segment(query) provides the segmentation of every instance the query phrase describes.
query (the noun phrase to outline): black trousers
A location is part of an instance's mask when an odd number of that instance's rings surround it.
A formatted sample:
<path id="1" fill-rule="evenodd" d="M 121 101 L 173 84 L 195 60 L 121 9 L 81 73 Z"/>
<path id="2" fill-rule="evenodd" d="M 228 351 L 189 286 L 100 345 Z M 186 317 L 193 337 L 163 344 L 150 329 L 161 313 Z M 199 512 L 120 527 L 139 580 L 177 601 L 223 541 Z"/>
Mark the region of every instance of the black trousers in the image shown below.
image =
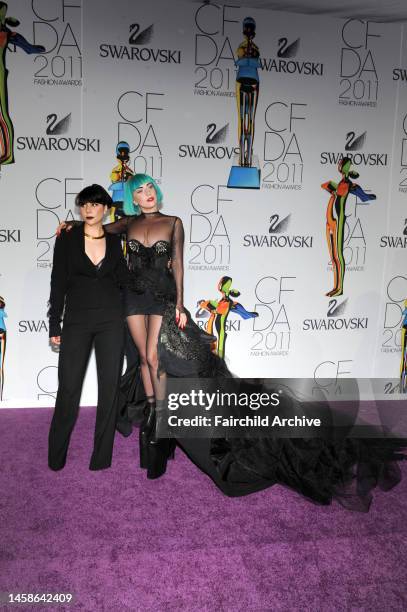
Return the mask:
<path id="1" fill-rule="evenodd" d="M 58 371 L 59 383 L 54 413 L 49 434 L 48 464 L 51 469 L 58 470 L 64 468 L 70 439 L 78 414 L 82 386 L 91 350 L 94 344 L 96 360 L 98 384 L 98 399 L 94 438 L 94 446 L 89 468 L 95 470 L 107 468 L 111 465 L 118 405 L 118 385 L 121 372 L 124 330 L 122 317 L 109 318 L 105 311 L 93 311 L 83 318 L 87 321 L 65 323 L 62 332 Z"/>

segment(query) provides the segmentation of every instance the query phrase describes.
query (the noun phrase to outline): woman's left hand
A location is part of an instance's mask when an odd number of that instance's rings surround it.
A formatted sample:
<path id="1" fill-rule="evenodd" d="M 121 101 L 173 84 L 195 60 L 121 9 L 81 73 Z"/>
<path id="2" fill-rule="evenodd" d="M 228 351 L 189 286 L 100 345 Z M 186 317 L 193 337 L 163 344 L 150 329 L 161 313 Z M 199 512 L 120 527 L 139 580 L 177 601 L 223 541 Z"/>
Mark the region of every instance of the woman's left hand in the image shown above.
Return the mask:
<path id="1" fill-rule="evenodd" d="M 187 321 L 187 316 L 185 312 L 181 309 L 178 307 L 176 307 L 176 315 L 175 319 L 177 324 L 180 329 L 184 329 L 186 325 Z"/>

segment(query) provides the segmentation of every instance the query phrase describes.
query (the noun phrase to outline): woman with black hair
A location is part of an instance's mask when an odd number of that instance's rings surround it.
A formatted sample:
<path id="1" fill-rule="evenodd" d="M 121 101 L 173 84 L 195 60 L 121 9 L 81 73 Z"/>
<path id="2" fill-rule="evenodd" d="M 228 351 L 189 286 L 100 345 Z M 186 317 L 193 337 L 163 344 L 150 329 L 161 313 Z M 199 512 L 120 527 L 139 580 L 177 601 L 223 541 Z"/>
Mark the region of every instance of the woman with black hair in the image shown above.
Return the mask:
<path id="1" fill-rule="evenodd" d="M 118 384 L 121 371 L 123 343 L 123 317 L 120 284 L 125 283 L 128 272 L 122 251 L 119 237 L 105 233 L 102 225 L 104 216 L 112 204 L 111 196 L 100 186 L 94 184 L 85 188 L 77 195 L 75 203 L 79 208 L 83 224 L 75 226 L 70 232 L 64 232 L 56 239 L 54 253 L 49 306 L 49 333 L 52 345 L 60 348 L 58 372 L 59 384 L 54 413 L 49 434 L 49 450 L 48 461 L 50 469 L 59 470 L 64 467 L 71 434 L 78 414 L 81 391 L 91 349 L 95 347 L 98 384 L 98 399 L 93 452 L 90 463 L 90 470 L 106 469 L 111 465 L 117 410 Z M 63 315 L 62 332 L 60 323 Z"/>

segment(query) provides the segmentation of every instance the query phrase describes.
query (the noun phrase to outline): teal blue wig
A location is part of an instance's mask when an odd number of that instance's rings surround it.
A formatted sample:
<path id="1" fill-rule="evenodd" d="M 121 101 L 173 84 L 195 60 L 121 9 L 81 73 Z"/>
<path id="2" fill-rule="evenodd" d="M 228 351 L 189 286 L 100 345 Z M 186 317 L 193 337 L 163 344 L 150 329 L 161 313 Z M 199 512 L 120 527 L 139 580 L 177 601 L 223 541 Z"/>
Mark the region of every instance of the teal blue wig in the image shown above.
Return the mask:
<path id="1" fill-rule="evenodd" d="M 133 192 L 141 186 L 147 183 L 151 183 L 154 187 L 157 197 L 157 203 L 159 204 L 162 202 L 163 196 L 161 189 L 153 178 L 146 174 L 139 173 L 129 178 L 124 187 L 124 203 L 123 208 L 125 215 L 136 215 L 140 214 L 140 210 L 137 204 L 134 203 L 133 198 Z"/>

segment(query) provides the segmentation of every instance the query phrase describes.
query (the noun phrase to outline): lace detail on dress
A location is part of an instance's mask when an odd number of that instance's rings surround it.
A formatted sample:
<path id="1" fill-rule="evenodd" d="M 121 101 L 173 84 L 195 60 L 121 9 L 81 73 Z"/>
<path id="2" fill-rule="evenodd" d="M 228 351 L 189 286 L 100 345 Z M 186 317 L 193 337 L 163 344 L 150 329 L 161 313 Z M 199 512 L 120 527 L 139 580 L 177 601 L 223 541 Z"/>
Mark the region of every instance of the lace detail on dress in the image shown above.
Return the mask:
<path id="1" fill-rule="evenodd" d="M 159 213 L 152 215 L 140 215 L 130 220 L 127 227 L 128 263 L 129 270 L 136 276 L 128 287 L 139 293 L 148 290 L 160 300 L 167 299 L 173 301 L 175 296 L 175 303 L 178 308 L 183 309 L 183 249 L 184 233 L 181 220 L 177 217 L 169 216 Z"/>
<path id="2" fill-rule="evenodd" d="M 167 304 L 163 317 L 160 333 L 158 351 L 160 372 L 166 372 L 174 376 L 197 376 L 207 378 L 215 376 L 231 376 L 224 361 L 210 351 L 210 345 L 216 338 L 203 330 L 193 321 L 190 312 L 186 309 L 187 323 L 184 330 L 179 329 L 174 316 L 174 302 Z"/>
<path id="3" fill-rule="evenodd" d="M 134 253 L 138 254 L 144 250 L 155 252 L 160 255 L 166 254 L 170 254 L 170 244 L 164 240 L 160 240 L 150 246 L 143 245 L 139 240 L 133 239 L 127 242 L 129 249 Z"/>
<path id="4" fill-rule="evenodd" d="M 176 293 L 176 284 L 170 268 L 171 254 L 171 244 L 166 240 L 158 240 L 150 246 L 146 246 L 139 239 L 131 239 L 127 241 L 128 249 L 128 264 L 129 270 L 133 273 L 129 282 L 128 288 L 140 295 L 146 292 L 150 292 L 158 303 L 165 303 L 170 301 L 174 304 Z"/>
<path id="5" fill-rule="evenodd" d="M 135 240 L 129 240 L 127 243 L 128 247 L 132 252 L 139 253 L 141 244 L 139 241 Z"/>

